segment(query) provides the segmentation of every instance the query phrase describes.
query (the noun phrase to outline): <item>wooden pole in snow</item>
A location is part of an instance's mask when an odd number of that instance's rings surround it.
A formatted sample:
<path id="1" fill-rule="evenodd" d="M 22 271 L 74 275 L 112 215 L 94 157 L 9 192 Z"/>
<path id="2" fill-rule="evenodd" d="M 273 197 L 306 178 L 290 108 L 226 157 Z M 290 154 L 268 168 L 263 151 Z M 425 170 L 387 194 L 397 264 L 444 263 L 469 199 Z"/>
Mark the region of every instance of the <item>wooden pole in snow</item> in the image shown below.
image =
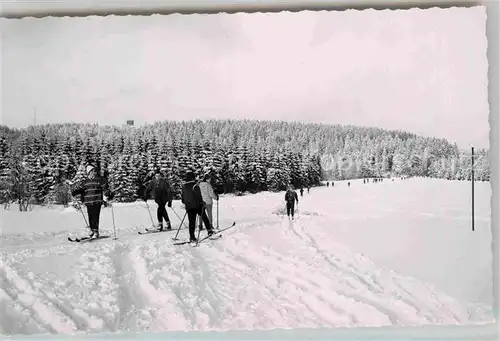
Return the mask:
<path id="1" fill-rule="evenodd" d="M 471 147 L 472 151 L 471 159 L 472 163 L 472 169 L 471 173 L 472 181 L 472 198 L 471 196 L 472 203 L 471 201 L 472 207 L 472 231 L 476 230 L 475 229 L 475 218 L 474 213 L 475 209 L 474 204 L 474 147 Z"/>

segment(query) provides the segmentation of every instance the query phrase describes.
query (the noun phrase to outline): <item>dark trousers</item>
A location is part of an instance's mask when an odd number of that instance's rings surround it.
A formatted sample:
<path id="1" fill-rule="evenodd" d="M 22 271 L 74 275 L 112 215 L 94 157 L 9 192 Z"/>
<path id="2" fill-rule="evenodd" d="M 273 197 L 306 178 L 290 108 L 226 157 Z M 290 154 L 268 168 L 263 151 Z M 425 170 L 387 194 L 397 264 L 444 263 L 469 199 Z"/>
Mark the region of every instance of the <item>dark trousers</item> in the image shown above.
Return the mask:
<path id="1" fill-rule="evenodd" d="M 201 218 L 206 227 L 208 231 L 211 231 L 212 229 L 209 219 L 207 215 L 204 210 L 196 209 L 190 209 L 186 210 L 188 218 L 189 224 L 188 223 L 189 229 L 189 233 L 191 241 L 192 240 L 196 239 L 195 233 L 196 225 L 196 221 L 197 217 L 201 215 Z"/>
<path id="2" fill-rule="evenodd" d="M 157 201 L 158 206 L 157 211 L 157 218 L 159 223 L 161 224 L 163 220 L 163 219 L 168 223 L 170 222 L 168 214 L 165 205 L 166 207 L 166 203 L 158 202 Z"/>
<path id="3" fill-rule="evenodd" d="M 201 211 L 201 218 L 204 225 L 208 232 L 213 230 L 213 226 L 210 219 L 207 214 L 206 209 L 206 207 L 203 207 Z M 200 223 L 200 229 L 202 226 L 200 221 Z"/>
<path id="4" fill-rule="evenodd" d="M 99 228 L 99 223 L 101 208 L 102 204 L 100 203 L 98 204 L 93 204 L 87 205 L 87 207 L 89 222 L 90 228 L 92 232 L 98 232 Z"/>
<path id="5" fill-rule="evenodd" d="M 286 203 L 287 215 L 290 216 L 290 214 L 293 218 L 294 216 L 294 203 L 296 202 L 292 201 Z"/>

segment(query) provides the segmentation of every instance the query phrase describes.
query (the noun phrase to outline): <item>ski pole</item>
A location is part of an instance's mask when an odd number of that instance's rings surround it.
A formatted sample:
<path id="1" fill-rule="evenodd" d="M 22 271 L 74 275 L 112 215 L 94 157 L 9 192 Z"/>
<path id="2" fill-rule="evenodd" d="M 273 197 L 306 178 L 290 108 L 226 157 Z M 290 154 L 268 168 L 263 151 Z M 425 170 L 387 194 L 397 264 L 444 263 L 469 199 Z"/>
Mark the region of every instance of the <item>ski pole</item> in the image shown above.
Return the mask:
<path id="1" fill-rule="evenodd" d="M 197 245 L 199 242 L 199 238 L 201 233 L 203 221 L 203 214 L 205 214 L 205 206 L 202 206 L 201 213 L 200 211 L 199 218 L 198 230 L 197 241 Z"/>
<path id="2" fill-rule="evenodd" d="M 219 229 L 219 198 L 217 198 L 217 229 Z"/>
<path id="3" fill-rule="evenodd" d="M 184 218 L 181 220 L 181 219 L 177 212 L 171 207 L 171 209 L 181 222 L 180 226 L 182 226 L 183 224 Z M 185 224 L 184 225 L 185 227 L 188 228 Z M 185 218 L 185 215 L 184 216 Z"/>
<path id="4" fill-rule="evenodd" d="M 202 222 L 203 224 L 202 218 L 203 210 L 202 208 L 202 212 L 198 219 L 199 219 L 198 234 L 196 240 L 197 238 L 196 244 L 197 242 L 197 246 L 199 242 L 199 238 L 201 233 Z"/>
<path id="5" fill-rule="evenodd" d="M 114 236 L 114 240 L 117 240 L 117 237 L 115 223 L 114 213 L 113 204 L 111 203 L 109 203 L 111 207 L 111 209 L 113 225 Z"/>
<path id="6" fill-rule="evenodd" d="M 82 206 L 79 206 L 79 210 L 81 213 L 86 225 L 86 228 L 90 228 L 89 224 L 81 207 Z"/>
<path id="7" fill-rule="evenodd" d="M 145 201 L 147 210 L 152 224 L 152 227 L 155 227 L 154 221 L 150 211 L 149 206 L 147 202 L 148 201 Z"/>
<path id="8" fill-rule="evenodd" d="M 178 235 L 180 231 L 181 227 L 182 226 L 184 221 L 187 214 L 187 211 L 182 219 L 180 225 L 179 223 L 179 228 L 177 230 L 175 237 L 174 236 L 173 240 L 177 240 Z"/>

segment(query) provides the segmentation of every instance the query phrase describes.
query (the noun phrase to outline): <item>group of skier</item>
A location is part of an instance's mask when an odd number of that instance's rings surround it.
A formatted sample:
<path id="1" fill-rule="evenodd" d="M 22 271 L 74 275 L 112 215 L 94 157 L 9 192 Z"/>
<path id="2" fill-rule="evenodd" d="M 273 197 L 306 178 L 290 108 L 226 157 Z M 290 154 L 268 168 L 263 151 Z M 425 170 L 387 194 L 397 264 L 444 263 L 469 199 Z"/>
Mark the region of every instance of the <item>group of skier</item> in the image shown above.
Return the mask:
<path id="1" fill-rule="evenodd" d="M 194 173 L 190 172 L 186 176 L 186 181 L 182 189 L 181 200 L 185 207 L 186 213 L 188 217 L 189 227 L 190 242 L 197 242 L 197 239 L 195 235 L 196 219 L 198 215 L 200 217 L 207 230 L 208 236 L 212 236 L 214 232 L 212 212 L 211 208 L 212 203 L 212 199 L 218 200 L 218 196 L 213 192 L 213 188 L 208 181 L 209 179 L 207 174 L 199 185 L 197 182 Z M 210 207 L 210 217 L 207 216 L 207 203 Z M 200 221 L 200 229 L 203 227 Z M 203 185 L 204 191 L 201 190 Z"/>
<path id="2" fill-rule="evenodd" d="M 197 217 L 199 220 L 199 229 L 204 231 L 203 224 L 209 237 L 216 231 L 213 224 L 213 202 L 219 200 L 219 196 L 215 193 L 210 181 L 209 174 L 204 175 L 200 182 L 197 182 L 194 172 L 187 172 L 181 193 L 181 201 L 184 206 L 188 220 L 190 242 L 198 242 L 195 234 Z M 91 231 L 90 238 L 99 238 L 99 224 L 101 208 L 108 200 L 112 200 L 117 189 L 113 191 L 106 188 L 105 180 L 96 167 L 89 165 L 85 168 L 87 175 L 81 180 L 73 185 L 72 196 L 79 196 L 82 203 L 87 207 L 89 227 Z M 159 231 L 172 229 L 167 207 L 172 208 L 173 195 L 172 188 L 158 167 L 143 178 L 143 186 L 144 190 L 142 198 L 146 203 L 150 195 L 157 205 L 157 217 L 158 223 L 156 227 Z M 289 218 L 294 219 L 295 205 L 299 200 L 293 185 L 289 185 L 285 195 L 286 211 Z M 303 196 L 304 189 L 300 187 L 300 195 Z"/>
<path id="3" fill-rule="evenodd" d="M 202 221 L 205 226 L 208 236 L 214 235 L 213 217 L 212 210 L 214 200 L 218 201 L 219 197 L 214 191 L 210 183 L 210 178 L 207 173 L 199 184 L 193 172 L 188 172 L 185 178 L 185 182 L 182 188 L 181 197 L 181 201 L 185 207 L 189 230 L 190 242 L 197 242 L 195 234 L 197 216 L 200 218 L 199 228 L 203 229 Z M 90 238 L 99 238 L 99 222 L 101 209 L 107 200 L 113 200 L 113 192 L 105 188 L 105 180 L 94 166 L 88 165 L 85 169 L 87 174 L 82 180 L 74 184 L 72 192 L 72 196 L 79 196 L 82 203 L 87 207 L 89 226 L 91 231 Z M 157 228 L 160 230 L 171 230 L 172 228 L 166 206 L 172 207 L 173 193 L 170 185 L 158 167 L 145 177 L 143 186 L 145 187 L 142 199 L 146 202 L 151 195 L 157 205 L 157 217 L 158 223 Z M 163 222 L 164 220 L 166 224 L 164 227 Z"/>

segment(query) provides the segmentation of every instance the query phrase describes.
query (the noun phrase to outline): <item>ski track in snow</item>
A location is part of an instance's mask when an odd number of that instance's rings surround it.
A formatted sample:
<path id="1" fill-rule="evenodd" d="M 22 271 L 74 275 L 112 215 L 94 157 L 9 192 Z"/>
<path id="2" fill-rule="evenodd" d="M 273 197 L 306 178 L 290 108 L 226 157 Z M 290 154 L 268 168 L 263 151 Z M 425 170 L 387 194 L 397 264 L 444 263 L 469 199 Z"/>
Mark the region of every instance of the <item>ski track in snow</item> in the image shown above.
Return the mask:
<path id="1" fill-rule="evenodd" d="M 0 270 L 0 294 L 1 332 L 8 334 L 56 333 L 69 334 L 95 332 L 133 331 L 263 329 L 283 328 L 445 324 L 473 323 L 468 308 L 425 283 L 378 267 L 366 257 L 352 252 L 335 241 L 335 236 L 322 224 L 331 212 L 306 209 L 293 222 L 279 215 L 282 197 L 281 193 L 276 199 L 267 199 L 268 213 L 256 206 L 241 214 L 232 213 L 249 204 L 237 197 L 222 199 L 228 203 L 222 209 L 229 218 L 235 215 L 237 225 L 224 233 L 221 240 L 202 242 L 199 247 L 171 245 L 175 231 L 141 236 L 137 235 L 135 225 L 148 220 L 144 215 L 131 221 L 128 227 L 119 225 L 119 240 L 107 239 L 84 244 L 63 242 L 69 231 L 44 231 L 23 236 L 12 234 L 2 239 L 3 264 Z M 188 236 L 183 227 L 178 237 L 182 240 Z M 170 213 L 174 226 L 179 223 L 178 218 Z M 231 222 L 225 220 L 219 225 L 223 228 Z M 117 208 L 114 215 L 126 214 Z"/>

